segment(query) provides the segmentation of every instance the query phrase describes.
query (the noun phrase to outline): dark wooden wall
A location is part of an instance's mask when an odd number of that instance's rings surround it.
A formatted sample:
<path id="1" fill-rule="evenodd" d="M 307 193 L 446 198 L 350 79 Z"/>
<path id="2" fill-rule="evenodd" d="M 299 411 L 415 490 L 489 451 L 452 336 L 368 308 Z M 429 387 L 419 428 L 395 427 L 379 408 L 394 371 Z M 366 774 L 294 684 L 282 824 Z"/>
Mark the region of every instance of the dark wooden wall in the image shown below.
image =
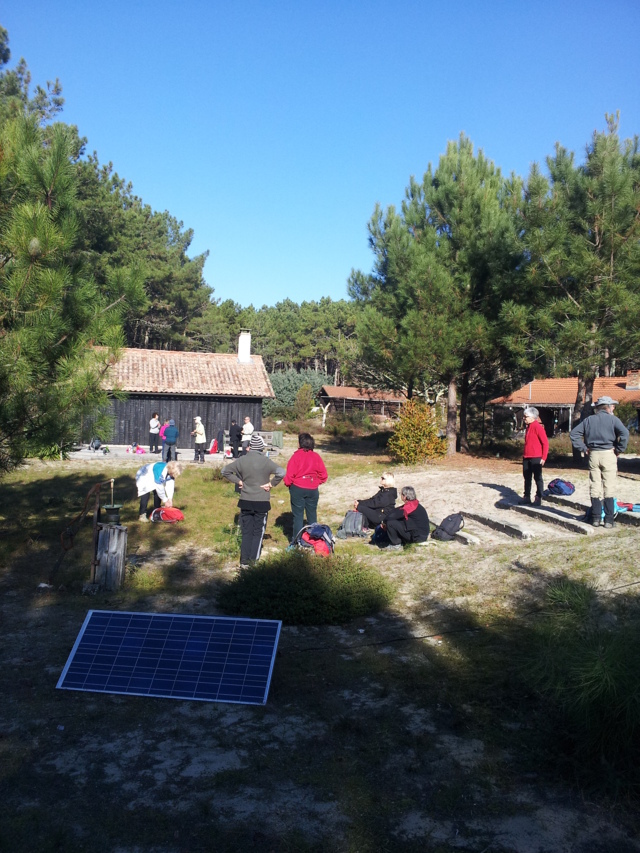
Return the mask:
<path id="1" fill-rule="evenodd" d="M 153 413 L 158 411 L 161 424 L 167 418 L 174 418 L 180 434 L 178 447 L 192 447 L 194 442 L 190 434 L 194 427 L 193 417 L 199 414 L 205 427 L 207 444 L 216 436 L 219 429 L 228 430 L 233 417 L 242 426 L 245 416 L 249 416 L 255 429 L 262 429 L 262 400 L 257 398 L 206 397 L 193 395 L 176 397 L 158 395 L 130 394 L 126 400 L 111 399 L 111 409 L 115 419 L 113 435 L 109 441 L 114 444 L 129 445 L 136 442 L 144 446 L 149 444 L 149 422 Z"/>

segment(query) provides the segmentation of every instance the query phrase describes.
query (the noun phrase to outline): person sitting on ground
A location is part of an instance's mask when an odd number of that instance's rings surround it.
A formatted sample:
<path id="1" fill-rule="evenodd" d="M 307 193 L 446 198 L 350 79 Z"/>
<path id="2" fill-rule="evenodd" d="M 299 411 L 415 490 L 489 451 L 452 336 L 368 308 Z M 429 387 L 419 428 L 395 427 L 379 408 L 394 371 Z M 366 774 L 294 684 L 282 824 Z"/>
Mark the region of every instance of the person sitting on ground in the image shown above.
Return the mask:
<path id="1" fill-rule="evenodd" d="M 154 494 L 154 510 L 162 505 L 170 508 L 173 504 L 173 499 L 175 480 L 181 472 L 177 462 L 158 462 L 148 464 L 140 468 L 136 474 L 136 480 L 137 492 L 140 499 L 139 514 L 139 521 L 148 523 L 149 519 L 147 512 L 150 493 Z"/>
<path id="2" fill-rule="evenodd" d="M 221 475 L 241 489 L 238 504 L 240 511 L 241 545 L 240 567 L 245 568 L 260 558 L 263 539 L 266 528 L 268 513 L 270 509 L 270 490 L 281 482 L 285 474 L 285 469 L 263 454 L 265 444 L 260 434 L 251 435 L 248 452 L 231 462 L 222 469 Z"/>
<path id="3" fill-rule="evenodd" d="M 519 501 L 520 504 L 531 504 L 531 492 L 532 478 L 536 480 L 536 496 L 532 504 L 537 506 L 541 505 L 544 488 L 542 469 L 548 454 L 549 444 L 545 429 L 540 420 L 538 409 L 534 407 L 526 407 L 524 411 L 524 421 L 526 425 L 526 429 L 524 441 L 523 459 L 524 495 Z"/>
<path id="4" fill-rule="evenodd" d="M 394 476 L 389 473 L 384 473 L 381 477 L 379 489 L 375 495 L 368 499 L 354 501 L 354 509 L 360 512 L 366 518 L 366 527 L 374 527 L 383 522 L 387 517 L 390 511 L 394 509 L 397 496 L 397 491 L 395 484 Z"/>
<path id="5" fill-rule="evenodd" d="M 404 505 L 390 511 L 383 525 L 387 532 L 390 544 L 386 550 L 399 551 L 403 549 L 403 543 L 426 542 L 430 534 L 429 518 L 426 510 L 417 500 L 415 489 L 410 486 L 406 486 L 401 489 L 401 499 Z"/>

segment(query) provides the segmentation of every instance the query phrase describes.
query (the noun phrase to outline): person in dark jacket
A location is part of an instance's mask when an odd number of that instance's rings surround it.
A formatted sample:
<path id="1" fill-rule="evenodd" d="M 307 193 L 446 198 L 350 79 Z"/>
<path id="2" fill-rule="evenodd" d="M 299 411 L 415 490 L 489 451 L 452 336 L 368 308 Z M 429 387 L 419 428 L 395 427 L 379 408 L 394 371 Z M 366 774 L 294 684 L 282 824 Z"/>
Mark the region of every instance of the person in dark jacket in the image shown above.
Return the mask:
<path id="1" fill-rule="evenodd" d="M 524 421 L 526 425 L 523 454 L 524 497 L 518 503 L 523 504 L 531 504 L 531 493 L 532 479 L 535 479 L 536 487 L 536 494 L 533 504 L 537 506 L 541 505 L 544 488 L 542 469 L 548 455 L 549 444 L 545 429 L 540 420 L 538 408 L 533 407 L 526 407 L 524 411 Z"/>
<path id="2" fill-rule="evenodd" d="M 401 551 L 404 543 L 419 542 L 425 542 L 429 539 L 430 528 L 427 510 L 418 502 L 414 488 L 410 486 L 406 486 L 401 489 L 401 499 L 404 505 L 390 511 L 383 525 L 386 529 L 390 544 L 386 550 Z"/>
<path id="3" fill-rule="evenodd" d="M 164 457 L 163 461 L 167 462 L 172 460 L 177 462 L 177 441 L 179 436 L 179 432 L 175 424 L 175 419 L 169 419 L 169 425 L 165 431 L 165 436 Z"/>
<path id="4" fill-rule="evenodd" d="M 394 509 L 397 496 L 397 492 L 393 475 L 388 473 L 383 473 L 380 482 L 379 490 L 375 495 L 368 499 L 354 501 L 354 509 L 360 512 L 365 518 L 367 522 L 367 526 L 374 527 L 384 521 L 388 515 L 390 511 Z"/>
<path id="5" fill-rule="evenodd" d="M 617 402 L 608 396 L 602 396 L 596 401 L 593 414 L 581 421 L 571 430 L 570 437 L 573 447 L 589 457 L 589 480 L 592 516 L 592 524 L 597 527 L 602 523 L 602 499 L 604 496 L 604 528 L 614 528 L 617 470 L 617 456 L 626 449 L 629 436 L 629 432 L 622 422 L 613 414 Z"/>
<path id="6" fill-rule="evenodd" d="M 238 425 L 236 420 L 234 418 L 231 422 L 229 433 L 229 438 L 232 450 L 232 454 L 233 458 L 238 458 L 240 445 L 242 438 L 242 428 Z"/>
<path id="7" fill-rule="evenodd" d="M 263 539 L 266 528 L 268 513 L 270 509 L 270 490 L 281 482 L 285 475 L 285 469 L 277 465 L 274 461 L 263 454 L 265 443 L 260 435 L 255 434 L 251 436 L 248 452 L 231 462 L 222 469 L 222 476 L 240 488 L 240 499 L 237 505 L 240 509 L 241 545 L 240 567 L 245 568 L 260 558 Z"/>

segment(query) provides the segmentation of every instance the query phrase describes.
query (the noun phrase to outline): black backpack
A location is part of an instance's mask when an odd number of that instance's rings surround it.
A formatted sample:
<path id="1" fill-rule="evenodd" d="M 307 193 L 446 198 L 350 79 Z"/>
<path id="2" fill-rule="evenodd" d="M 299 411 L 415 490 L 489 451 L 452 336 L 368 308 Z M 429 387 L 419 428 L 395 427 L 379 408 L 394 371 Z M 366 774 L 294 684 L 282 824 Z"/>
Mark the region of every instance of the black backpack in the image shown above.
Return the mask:
<path id="1" fill-rule="evenodd" d="M 448 516 L 443 519 L 440 525 L 435 528 L 431 535 L 433 539 L 444 541 L 450 541 L 454 539 L 457 532 L 464 527 L 464 519 L 462 513 L 456 513 Z"/>
<path id="2" fill-rule="evenodd" d="M 370 534 L 362 530 L 365 525 L 365 519 L 362 513 L 356 510 L 348 510 L 342 523 L 336 532 L 336 536 L 341 539 L 356 537 L 365 537 Z"/>

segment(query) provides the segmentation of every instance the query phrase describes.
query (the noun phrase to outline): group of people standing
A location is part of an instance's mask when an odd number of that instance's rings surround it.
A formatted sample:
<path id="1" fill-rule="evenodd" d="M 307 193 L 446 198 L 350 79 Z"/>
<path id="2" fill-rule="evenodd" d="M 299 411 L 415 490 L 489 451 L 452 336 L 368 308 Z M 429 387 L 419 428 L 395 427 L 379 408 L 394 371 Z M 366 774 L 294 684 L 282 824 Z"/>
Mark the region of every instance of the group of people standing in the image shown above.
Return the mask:
<path id="1" fill-rule="evenodd" d="M 588 457 L 589 467 L 590 516 L 592 525 L 598 527 L 602 525 L 607 529 L 613 528 L 616 511 L 617 457 L 626 449 L 630 432 L 613 412 L 618 402 L 605 394 L 596 401 L 593 413 L 579 422 L 569 433 L 573 448 Z M 528 407 L 523 411 L 526 426 L 523 457 L 524 494 L 519 503 L 541 505 L 544 488 L 542 469 L 547 459 L 549 447 L 548 439 L 536 407 Z M 532 480 L 536 482 L 536 495 L 532 502 L 531 496 Z"/>
<path id="2" fill-rule="evenodd" d="M 149 423 L 149 453 L 162 454 L 163 461 L 177 461 L 177 441 L 179 437 L 179 432 L 174 419 L 167 419 L 161 423 L 158 412 L 154 412 Z M 254 432 L 254 427 L 247 415 L 241 428 L 233 419 L 229 430 L 232 456 L 236 458 L 247 452 L 251 438 Z M 194 439 L 195 450 L 193 462 L 204 464 L 206 447 L 206 436 L 205 427 L 200 416 L 194 416 L 194 428 L 190 434 Z M 218 452 L 224 452 L 224 431 L 220 429 L 217 436 Z"/>

